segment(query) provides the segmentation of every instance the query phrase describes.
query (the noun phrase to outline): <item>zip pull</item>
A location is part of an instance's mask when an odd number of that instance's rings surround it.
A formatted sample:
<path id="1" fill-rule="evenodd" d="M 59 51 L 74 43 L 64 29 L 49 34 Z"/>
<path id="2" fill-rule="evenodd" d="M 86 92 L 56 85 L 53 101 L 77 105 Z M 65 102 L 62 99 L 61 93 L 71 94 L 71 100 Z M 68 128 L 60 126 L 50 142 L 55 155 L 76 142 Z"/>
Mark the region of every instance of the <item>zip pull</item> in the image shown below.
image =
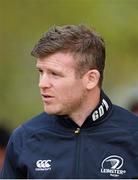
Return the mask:
<path id="1" fill-rule="evenodd" d="M 79 134 L 80 132 L 80 128 L 78 128 L 75 130 L 75 134 Z"/>

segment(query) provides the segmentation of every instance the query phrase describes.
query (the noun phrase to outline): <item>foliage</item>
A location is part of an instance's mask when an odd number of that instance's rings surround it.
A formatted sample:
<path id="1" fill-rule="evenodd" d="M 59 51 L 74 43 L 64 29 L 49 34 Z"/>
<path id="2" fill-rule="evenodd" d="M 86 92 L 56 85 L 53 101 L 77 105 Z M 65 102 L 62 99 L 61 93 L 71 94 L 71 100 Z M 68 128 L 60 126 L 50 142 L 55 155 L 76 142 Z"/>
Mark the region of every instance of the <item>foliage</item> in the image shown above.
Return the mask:
<path id="1" fill-rule="evenodd" d="M 106 42 L 107 54 L 104 85 L 104 89 L 112 96 L 112 92 L 118 87 L 127 85 L 132 86 L 137 83 L 138 73 L 138 63 L 137 59 L 138 55 L 138 15 L 137 11 L 138 7 L 138 0 L 11 0 L 13 1 L 5 0 L 0 0 L 0 19 L 1 23 L 0 34 L 0 81 L 1 79 L 0 88 L 0 110 L 1 118 L 8 119 L 4 122 L 13 128 L 15 127 L 27 119 L 42 111 L 43 109 L 39 95 L 39 90 L 37 87 L 38 78 L 35 69 L 35 60 L 30 55 L 31 48 L 40 37 L 50 26 L 68 24 L 85 24 L 94 27 L 104 38 Z M 119 93 L 121 92 L 116 92 L 116 97 Z M 121 93 L 123 97 L 123 89 Z"/>

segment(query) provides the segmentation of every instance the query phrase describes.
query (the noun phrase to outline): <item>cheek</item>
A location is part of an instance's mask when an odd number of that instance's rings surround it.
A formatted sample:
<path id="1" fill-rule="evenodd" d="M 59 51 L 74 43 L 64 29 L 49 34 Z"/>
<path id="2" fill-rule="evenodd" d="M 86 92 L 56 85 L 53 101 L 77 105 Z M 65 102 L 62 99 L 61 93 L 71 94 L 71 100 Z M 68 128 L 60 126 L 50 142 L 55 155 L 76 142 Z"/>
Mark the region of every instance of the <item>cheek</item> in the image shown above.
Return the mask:
<path id="1" fill-rule="evenodd" d="M 69 79 L 65 81 L 56 82 L 53 87 L 54 87 L 54 91 L 56 95 L 57 98 L 62 101 L 71 98 L 69 99 L 74 98 L 76 97 L 77 99 L 79 95 L 80 97 L 82 93 L 83 93 L 84 89 L 82 82 L 78 80 L 71 80 L 74 78 L 70 79 Z"/>
<path id="2" fill-rule="evenodd" d="M 80 84 L 72 84 L 74 85 L 67 86 L 62 88 L 60 92 L 60 95 L 61 101 L 68 101 L 68 102 L 80 99 L 83 95 L 84 94 L 84 90 Z"/>

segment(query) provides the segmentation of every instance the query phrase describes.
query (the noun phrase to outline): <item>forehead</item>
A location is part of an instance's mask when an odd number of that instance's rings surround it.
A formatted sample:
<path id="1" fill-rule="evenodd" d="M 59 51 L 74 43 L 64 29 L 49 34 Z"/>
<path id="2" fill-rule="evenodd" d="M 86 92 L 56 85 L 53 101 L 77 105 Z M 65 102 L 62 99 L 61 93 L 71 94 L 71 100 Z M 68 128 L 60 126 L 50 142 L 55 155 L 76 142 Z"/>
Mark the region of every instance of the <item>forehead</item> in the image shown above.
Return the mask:
<path id="1" fill-rule="evenodd" d="M 58 52 L 56 53 L 55 53 L 46 57 L 42 58 L 38 58 L 37 61 L 36 66 L 42 68 L 54 68 L 52 67 L 57 68 L 72 68 L 72 70 L 75 66 L 75 64 L 74 59 L 72 55 L 68 53 L 64 53 Z"/>

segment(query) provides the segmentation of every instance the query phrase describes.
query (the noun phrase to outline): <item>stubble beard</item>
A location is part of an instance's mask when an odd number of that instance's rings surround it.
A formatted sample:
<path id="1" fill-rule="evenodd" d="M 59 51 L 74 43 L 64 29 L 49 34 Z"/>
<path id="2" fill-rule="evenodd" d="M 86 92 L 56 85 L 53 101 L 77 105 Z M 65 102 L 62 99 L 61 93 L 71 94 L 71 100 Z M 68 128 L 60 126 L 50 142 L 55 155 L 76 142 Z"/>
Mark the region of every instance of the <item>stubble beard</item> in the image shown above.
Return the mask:
<path id="1" fill-rule="evenodd" d="M 73 114 L 78 113 L 81 111 L 81 108 L 82 110 L 85 105 L 86 93 L 87 95 L 86 91 L 83 91 L 82 95 L 79 97 L 81 98 L 79 98 L 75 101 L 70 103 L 66 106 L 67 114 L 64 115 L 68 115 L 70 117 L 74 116 L 73 115 Z"/>
<path id="2" fill-rule="evenodd" d="M 79 114 L 79 111 L 83 108 L 85 104 L 86 94 L 87 94 L 86 91 L 83 91 L 82 95 L 80 96 L 81 97 L 73 101 L 65 102 L 61 105 L 59 103 L 59 105 L 57 104 L 54 108 L 54 104 L 52 108 L 52 104 L 50 105 L 51 107 L 49 108 L 53 110 L 49 110 L 48 105 L 44 103 L 44 111 L 50 115 L 66 115 L 70 117 L 72 117 L 73 114 L 78 112 Z M 58 106 L 60 107 L 55 107 Z"/>

